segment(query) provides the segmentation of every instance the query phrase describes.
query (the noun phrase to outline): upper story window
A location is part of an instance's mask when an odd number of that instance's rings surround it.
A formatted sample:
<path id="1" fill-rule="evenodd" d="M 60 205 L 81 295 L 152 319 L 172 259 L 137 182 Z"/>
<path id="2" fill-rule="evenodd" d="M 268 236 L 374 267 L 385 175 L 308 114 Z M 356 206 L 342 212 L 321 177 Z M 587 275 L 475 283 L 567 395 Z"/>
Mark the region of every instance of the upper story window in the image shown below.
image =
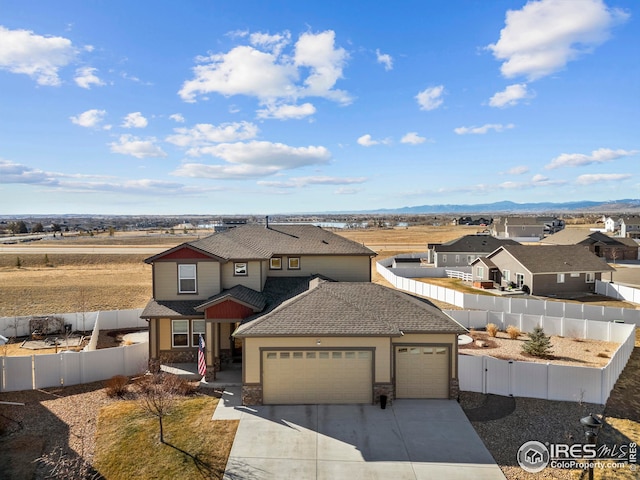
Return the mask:
<path id="1" fill-rule="evenodd" d="M 186 264 L 184 265 L 178 265 L 178 279 L 179 293 L 197 293 L 196 271 L 197 273 L 196 264 Z"/>
<path id="2" fill-rule="evenodd" d="M 300 265 L 300 258 L 298 257 L 289 257 L 288 260 L 288 269 L 293 270 L 297 270 L 301 268 Z"/>
<path id="3" fill-rule="evenodd" d="M 235 262 L 234 265 L 234 275 L 237 276 L 247 276 L 248 274 L 248 267 L 246 262 Z"/>
<path id="4" fill-rule="evenodd" d="M 270 269 L 273 270 L 281 270 L 282 268 L 282 258 L 280 257 L 274 257 L 270 259 Z"/>

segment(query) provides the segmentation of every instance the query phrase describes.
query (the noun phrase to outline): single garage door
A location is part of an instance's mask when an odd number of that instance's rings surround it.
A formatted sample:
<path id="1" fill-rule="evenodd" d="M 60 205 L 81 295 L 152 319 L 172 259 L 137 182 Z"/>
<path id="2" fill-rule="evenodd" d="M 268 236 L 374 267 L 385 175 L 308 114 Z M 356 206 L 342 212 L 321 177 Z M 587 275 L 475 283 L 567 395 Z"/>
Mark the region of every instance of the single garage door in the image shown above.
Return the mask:
<path id="1" fill-rule="evenodd" d="M 396 379 L 396 398 L 449 398 L 449 381 L 450 349 L 445 346 L 407 346 L 405 347 L 396 347 L 395 363 Z"/>
<path id="2" fill-rule="evenodd" d="M 329 350 L 301 351 L 284 350 L 280 351 L 263 351 L 263 404 L 325 404 L 372 403 L 372 352 L 368 350 Z"/>

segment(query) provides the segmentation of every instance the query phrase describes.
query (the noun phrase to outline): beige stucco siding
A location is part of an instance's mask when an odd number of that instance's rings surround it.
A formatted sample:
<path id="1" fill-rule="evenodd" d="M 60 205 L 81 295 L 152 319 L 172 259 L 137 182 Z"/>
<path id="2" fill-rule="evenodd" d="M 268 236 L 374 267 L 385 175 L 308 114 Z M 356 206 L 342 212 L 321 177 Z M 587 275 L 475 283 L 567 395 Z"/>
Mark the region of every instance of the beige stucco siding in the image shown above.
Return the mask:
<path id="1" fill-rule="evenodd" d="M 169 350 L 172 348 L 171 343 L 171 320 L 164 318 L 156 320 L 158 323 L 160 343 L 160 350 Z"/>
<path id="2" fill-rule="evenodd" d="M 185 261 L 181 262 L 156 262 L 154 265 L 154 295 L 157 300 L 186 300 L 205 299 L 220 292 L 220 263 L 213 261 L 206 261 L 194 262 Z M 196 262 L 197 288 L 197 294 L 188 294 L 178 293 L 178 264 L 192 264 Z"/>
<path id="3" fill-rule="evenodd" d="M 457 358 L 457 335 L 453 334 L 406 334 L 401 337 L 394 337 L 391 341 L 395 344 L 449 344 L 451 347 L 451 370 L 452 377 L 455 377 L 457 370 L 456 366 Z"/>
<path id="4" fill-rule="evenodd" d="M 327 348 L 374 348 L 375 362 L 374 366 L 375 370 L 374 383 L 387 383 L 391 381 L 391 345 L 388 337 L 265 337 L 261 338 L 246 338 L 244 345 L 244 383 L 261 383 L 260 360 L 260 348 L 302 348 L 316 350 Z M 320 344 L 316 343 L 320 339 Z"/>
<path id="5" fill-rule="evenodd" d="M 222 265 L 221 273 L 222 285 L 222 289 L 227 289 L 237 285 L 242 285 L 257 291 L 262 291 L 262 262 L 258 261 L 242 261 L 238 260 L 237 262 L 230 261 Z M 247 275 L 238 276 L 234 274 L 235 270 L 234 264 L 239 262 L 247 264 Z"/>
<path id="6" fill-rule="evenodd" d="M 288 269 L 288 258 L 285 254 L 282 258 L 282 269 L 278 270 L 268 270 L 267 275 L 272 277 L 283 276 L 307 276 L 315 274 L 321 274 L 336 281 L 351 282 L 357 282 L 370 281 L 371 270 L 370 263 L 370 257 L 366 256 L 331 256 L 327 255 L 317 256 L 299 256 L 300 260 L 300 269 Z"/>

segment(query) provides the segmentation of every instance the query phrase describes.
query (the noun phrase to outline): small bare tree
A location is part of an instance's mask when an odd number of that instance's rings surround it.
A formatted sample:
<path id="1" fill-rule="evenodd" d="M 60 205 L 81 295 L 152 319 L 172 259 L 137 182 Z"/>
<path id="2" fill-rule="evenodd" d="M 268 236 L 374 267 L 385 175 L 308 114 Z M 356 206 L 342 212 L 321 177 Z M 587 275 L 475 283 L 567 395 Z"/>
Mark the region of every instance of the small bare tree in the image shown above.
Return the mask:
<path id="1" fill-rule="evenodd" d="M 137 389 L 138 399 L 138 403 L 141 409 L 146 413 L 157 418 L 159 423 L 159 438 L 161 443 L 165 444 L 163 419 L 167 416 L 175 405 L 178 394 L 177 381 L 175 376 L 161 372 L 146 376 L 143 380 L 139 382 Z"/>

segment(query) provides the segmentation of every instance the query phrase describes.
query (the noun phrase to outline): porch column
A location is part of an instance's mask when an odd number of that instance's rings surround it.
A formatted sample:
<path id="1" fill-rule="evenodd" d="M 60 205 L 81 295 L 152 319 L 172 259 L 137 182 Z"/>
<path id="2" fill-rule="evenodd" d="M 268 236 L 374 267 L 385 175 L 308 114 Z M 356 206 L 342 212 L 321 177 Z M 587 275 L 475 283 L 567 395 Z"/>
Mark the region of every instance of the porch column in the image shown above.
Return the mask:
<path id="1" fill-rule="evenodd" d="M 214 324 L 209 321 L 206 322 L 205 341 L 205 356 L 207 367 L 207 371 L 205 377 L 205 381 L 211 381 L 215 380 L 214 356 L 213 353 L 213 345 L 215 345 L 214 330 Z"/>
<path id="2" fill-rule="evenodd" d="M 220 371 L 221 367 L 220 352 L 220 323 L 216 322 L 214 325 L 215 334 L 214 345 L 214 368 L 216 372 Z"/>

